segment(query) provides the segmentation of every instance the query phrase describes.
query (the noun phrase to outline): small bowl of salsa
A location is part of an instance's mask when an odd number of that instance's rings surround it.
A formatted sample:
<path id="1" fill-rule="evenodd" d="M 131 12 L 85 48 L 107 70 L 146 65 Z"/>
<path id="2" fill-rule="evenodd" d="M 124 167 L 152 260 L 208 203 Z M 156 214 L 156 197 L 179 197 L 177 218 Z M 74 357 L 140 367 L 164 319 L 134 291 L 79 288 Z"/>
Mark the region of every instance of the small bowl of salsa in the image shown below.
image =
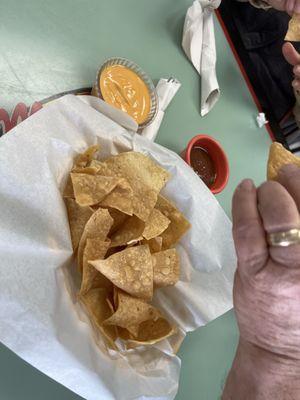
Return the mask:
<path id="1" fill-rule="evenodd" d="M 205 135 L 198 135 L 192 138 L 182 156 L 184 160 L 188 163 L 211 191 L 214 194 L 220 193 L 225 187 L 228 181 L 229 175 L 229 165 L 227 157 L 220 144 L 216 140 L 209 136 Z"/>

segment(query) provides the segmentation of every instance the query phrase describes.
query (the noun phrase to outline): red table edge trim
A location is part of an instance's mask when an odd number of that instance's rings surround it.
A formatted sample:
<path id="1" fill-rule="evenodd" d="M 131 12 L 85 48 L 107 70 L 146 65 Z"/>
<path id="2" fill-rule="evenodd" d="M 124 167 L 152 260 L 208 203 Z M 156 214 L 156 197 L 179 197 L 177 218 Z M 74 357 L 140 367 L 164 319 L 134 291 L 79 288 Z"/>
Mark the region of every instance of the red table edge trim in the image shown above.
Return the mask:
<path id="1" fill-rule="evenodd" d="M 243 76 L 247 86 L 259 112 L 262 112 L 262 108 L 260 103 L 251 83 L 237 52 L 232 41 L 228 31 L 221 16 L 219 11 L 215 9 L 215 13 L 222 29 L 225 36 L 233 54 L 236 61 Z M 269 124 L 266 124 L 265 127 L 272 141 L 275 141 L 275 137 L 273 132 Z"/>

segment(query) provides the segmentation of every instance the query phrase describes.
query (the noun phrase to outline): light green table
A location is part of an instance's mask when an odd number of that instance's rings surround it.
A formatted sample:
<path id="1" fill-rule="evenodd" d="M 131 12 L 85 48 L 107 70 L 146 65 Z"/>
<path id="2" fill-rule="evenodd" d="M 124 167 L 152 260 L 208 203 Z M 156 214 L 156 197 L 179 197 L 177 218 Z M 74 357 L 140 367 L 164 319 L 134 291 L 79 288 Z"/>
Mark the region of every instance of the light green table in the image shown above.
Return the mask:
<path id="1" fill-rule="evenodd" d="M 221 142 L 229 158 L 231 173 L 228 186 L 217 198 L 230 216 L 230 204 L 233 191 L 238 182 L 245 177 L 251 177 L 259 184 L 264 178 L 268 147 L 270 140 L 265 130 L 257 128 L 255 122 L 257 111 L 218 23 L 216 29 L 218 56 L 218 75 L 222 92 L 221 99 L 211 113 L 203 119 L 199 116 L 200 81 L 195 71 L 184 56 L 180 46 L 182 29 L 185 13 L 192 0 L 18 0 L 0 0 L 0 106 L 10 109 L 20 100 L 28 104 L 58 92 L 91 85 L 94 79 L 97 67 L 104 59 L 114 55 L 126 57 L 137 62 L 155 79 L 172 76 L 182 81 L 182 87 L 168 110 L 158 137 L 158 142 L 178 152 L 182 150 L 190 138 L 199 133 L 205 133 L 213 136 Z M 229 313 L 187 337 L 181 349 L 182 369 L 179 392 L 176 400 L 214 400 L 218 399 L 235 351 L 238 335 L 233 312 Z M 0 350 L 0 400 L 74 400 L 80 398 L 26 364 L 11 352 L 2 346 Z"/>

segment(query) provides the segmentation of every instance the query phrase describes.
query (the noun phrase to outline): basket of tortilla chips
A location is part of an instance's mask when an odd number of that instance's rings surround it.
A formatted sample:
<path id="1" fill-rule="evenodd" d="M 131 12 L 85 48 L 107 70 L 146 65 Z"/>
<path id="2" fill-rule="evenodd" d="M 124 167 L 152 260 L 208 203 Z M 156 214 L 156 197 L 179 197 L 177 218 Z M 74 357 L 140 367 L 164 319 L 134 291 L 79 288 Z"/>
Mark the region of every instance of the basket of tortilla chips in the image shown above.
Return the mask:
<path id="1" fill-rule="evenodd" d="M 56 100 L 20 124 L 1 139 L 0 152 L 1 177 L 0 186 L 0 237 L 1 257 L 0 280 L 0 341 L 30 364 L 87 400 L 141 400 L 145 398 L 174 399 L 178 388 L 181 361 L 177 351 L 186 335 L 232 308 L 232 284 L 236 259 L 231 234 L 231 224 L 216 199 L 193 171 L 177 154 L 130 131 L 126 130 L 79 97 L 69 95 Z"/>
<path id="2" fill-rule="evenodd" d="M 154 290 L 176 284 L 180 275 L 179 257 L 175 245 L 191 226 L 181 212 L 168 200 L 159 193 L 170 177 L 169 173 L 158 165 L 148 157 L 138 152 L 125 152 L 100 161 L 95 157 L 100 146 L 94 145 L 76 158 L 64 191 L 64 196 L 68 212 L 73 249 L 77 257 L 77 263 L 81 282 L 78 298 L 85 308 L 95 329 L 101 334 L 109 348 L 116 349 L 117 338 L 123 340 L 127 346 L 138 345 L 151 345 L 172 335 L 177 329 L 164 316 L 162 312 L 151 304 Z"/>

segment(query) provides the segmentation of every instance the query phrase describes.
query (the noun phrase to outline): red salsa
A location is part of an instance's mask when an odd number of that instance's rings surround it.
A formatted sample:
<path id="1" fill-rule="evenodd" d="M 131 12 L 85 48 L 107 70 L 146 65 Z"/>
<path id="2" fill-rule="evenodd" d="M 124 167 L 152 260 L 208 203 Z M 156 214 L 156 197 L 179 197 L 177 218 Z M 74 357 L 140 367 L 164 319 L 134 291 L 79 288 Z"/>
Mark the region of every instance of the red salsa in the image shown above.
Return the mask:
<path id="1" fill-rule="evenodd" d="M 206 150 L 198 146 L 194 146 L 191 150 L 190 157 L 191 165 L 194 170 L 207 186 L 210 187 L 212 186 L 216 179 L 216 173 L 214 164 L 211 158 Z"/>

